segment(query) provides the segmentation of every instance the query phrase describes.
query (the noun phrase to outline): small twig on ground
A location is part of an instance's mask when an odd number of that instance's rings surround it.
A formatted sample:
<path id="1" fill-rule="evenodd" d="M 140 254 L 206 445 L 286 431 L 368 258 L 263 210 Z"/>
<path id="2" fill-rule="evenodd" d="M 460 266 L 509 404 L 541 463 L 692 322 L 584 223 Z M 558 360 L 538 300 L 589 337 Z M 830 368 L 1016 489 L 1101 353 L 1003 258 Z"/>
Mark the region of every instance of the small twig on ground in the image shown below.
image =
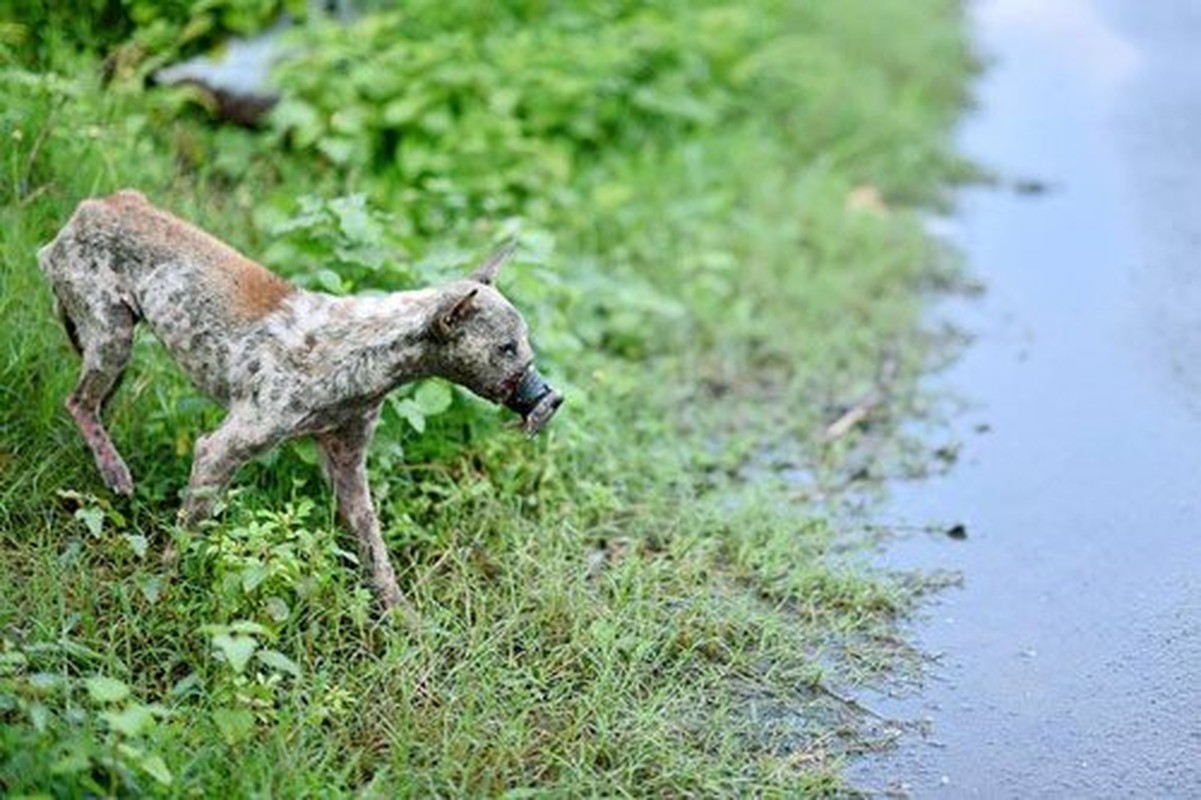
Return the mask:
<path id="1" fill-rule="evenodd" d="M 882 402 L 882 398 L 878 392 L 873 392 L 870 396 L 848 410 L 826 428 L 823 435 L 826 441 L 832 441 L 844 436 L 865 420 L 876 407 Z"/>
<path id="2" fill-rule="evenodd" d="M 825 429 L 823 436 L 826 441 L 833 441 L 844 436 L 867 419 L 874 410 L 885 402 L 899 369 L 899 360 L 894 352 L 889 351 L 883 355 L 877 375 L 875 388 L 863 399 L 845 412 Z"/>

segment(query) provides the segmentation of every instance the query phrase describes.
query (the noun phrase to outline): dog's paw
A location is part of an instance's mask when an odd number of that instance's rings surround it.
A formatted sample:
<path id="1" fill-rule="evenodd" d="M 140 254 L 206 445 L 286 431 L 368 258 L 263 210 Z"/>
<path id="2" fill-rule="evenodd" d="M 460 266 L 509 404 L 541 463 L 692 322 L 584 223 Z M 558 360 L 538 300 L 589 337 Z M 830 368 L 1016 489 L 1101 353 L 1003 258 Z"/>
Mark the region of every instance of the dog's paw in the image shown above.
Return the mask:
<path id="1" fill-rule="evenodd" d="M 389 581 L 377 581 L 377 588 L 381 604 L 387 610 L 406 607 L 408 604 L 406 599 L 394 579 Z"/>
<path id="2" fill-rule="evenodd" d="M 117 460 L 102 465 L 102 476 L 109 489 L 116 494 L 131 498 L 134 493 L 134 483 L 130 471 L 123 461 Z"/>
<path id="3" fill-rule="evenodd" d="M 404 595 L 397 584 L 393 582 L 378 585 L 377 589 L 380 603 L 383 608 L 383 616 L 399 622 L 411 630 L 415 631 L 419 629 L 421 620 L 416 610 Z"/>

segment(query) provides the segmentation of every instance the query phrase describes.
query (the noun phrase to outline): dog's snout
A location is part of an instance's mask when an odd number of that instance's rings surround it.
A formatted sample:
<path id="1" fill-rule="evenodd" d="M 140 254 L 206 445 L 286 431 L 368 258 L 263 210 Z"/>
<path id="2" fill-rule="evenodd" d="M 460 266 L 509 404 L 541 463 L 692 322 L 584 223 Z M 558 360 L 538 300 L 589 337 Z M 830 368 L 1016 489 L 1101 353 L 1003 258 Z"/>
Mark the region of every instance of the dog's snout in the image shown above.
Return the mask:
<path id="1" fill-rule="evenodd" d="M 519 414 L 526 415 L 536 407 L 538 403 L 544 396 L 552 391 L 551 387 L 539 373 L 535 367 L 531 365 L 524 372 L 509 396 L 505 401 L 506 406 Z"/>
<path id="2" fill-rule="evenodd" d="M 506 406 L 522 416 L 523 427 L 528 434 L 535 435 L 540 431 L 554 414 L 562 403 L 563 399 L 538 372 L 532 364 L 525 371 L 505 402 Z"/>

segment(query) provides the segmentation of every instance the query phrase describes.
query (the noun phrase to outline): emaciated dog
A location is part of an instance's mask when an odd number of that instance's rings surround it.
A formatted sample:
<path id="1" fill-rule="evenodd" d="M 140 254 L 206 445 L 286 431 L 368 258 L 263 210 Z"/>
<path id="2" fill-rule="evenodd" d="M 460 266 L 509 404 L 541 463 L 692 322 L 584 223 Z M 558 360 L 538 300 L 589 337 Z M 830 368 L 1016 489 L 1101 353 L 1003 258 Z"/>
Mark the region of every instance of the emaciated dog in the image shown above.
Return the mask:
<path id="1" fill-rule="evenodd" d="M 154 206 L 139 192 L 121 191 L 104 198 L 83 200 L 54 240 L 38 252 L 39 265 L 50 284 L 71 342 L 82 357 L 82 373 L 65 404 L 90 448 L 106 484 L 117 494 L 132 495 L 133 478 L 101 422 L 100 409 L 129 361 L 136 324 L 144 321 L 196 385 L 229 410 L 220 427 L 198 439 L 180 518 L 189 525 L 210 516 L 215 498 L 243 463 L 285 439 L 314 436 L 343 521 L 357 535 L 375 587 L 386 608 L 403 604 L 368 488 L 365 459 L 385 395 L 401 384 L 432 376 L 443 377 L 520 414 L 527 433 L 537 434 L 563 401 L 536 370 L 524 319 L 493 286 L 498 270 L 511 254 L 512 245 L 503 248 L 468 278 L 432 288 L 368 297 L 341 297 L 299 289 L 198 228 Z"/>

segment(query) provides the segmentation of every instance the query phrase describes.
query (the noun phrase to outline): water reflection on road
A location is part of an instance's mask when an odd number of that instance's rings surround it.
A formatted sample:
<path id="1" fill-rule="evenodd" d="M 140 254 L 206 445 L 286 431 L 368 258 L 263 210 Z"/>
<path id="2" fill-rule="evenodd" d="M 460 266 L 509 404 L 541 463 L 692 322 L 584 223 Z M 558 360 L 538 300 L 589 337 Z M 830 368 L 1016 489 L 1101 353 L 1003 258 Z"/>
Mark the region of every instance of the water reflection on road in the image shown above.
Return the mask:
<path id="1" fill-rule="evenodd" d="M 1201 380 L 1201 4 L 1187 0 L 995 0 L 974 6 L 979 43 L 995 61 L 978 85 L 979 109 L 962 131 L 965 150 L 1006 177 L 1044 181 L 1051 190 L 1035 197 L 999 190 L 965 192 L 952 236 L 988 289 L 985 299 L 951 313 L 980 338 L 953 368 L 934 380 L 974 403 L 955 427 L 964 442 L 960 462 L 947 477 L 898 487 L 888 517 L 912 524 L 949 519 L 967 524 L 968 540 L 914 536 L 887 548 L 889 566 L 962 570 L 965 586 L 942 593 L 915 628 L 923 647 L 941 656 L 920 695 L 864 698 L 876 710 L 896 717 L 932 719 L 929 736 L 909 735 L 896 751 L 852 766 L 851 781 L 866 788 L 945 796 L 1020 797 L 1201 796 Z"/>

